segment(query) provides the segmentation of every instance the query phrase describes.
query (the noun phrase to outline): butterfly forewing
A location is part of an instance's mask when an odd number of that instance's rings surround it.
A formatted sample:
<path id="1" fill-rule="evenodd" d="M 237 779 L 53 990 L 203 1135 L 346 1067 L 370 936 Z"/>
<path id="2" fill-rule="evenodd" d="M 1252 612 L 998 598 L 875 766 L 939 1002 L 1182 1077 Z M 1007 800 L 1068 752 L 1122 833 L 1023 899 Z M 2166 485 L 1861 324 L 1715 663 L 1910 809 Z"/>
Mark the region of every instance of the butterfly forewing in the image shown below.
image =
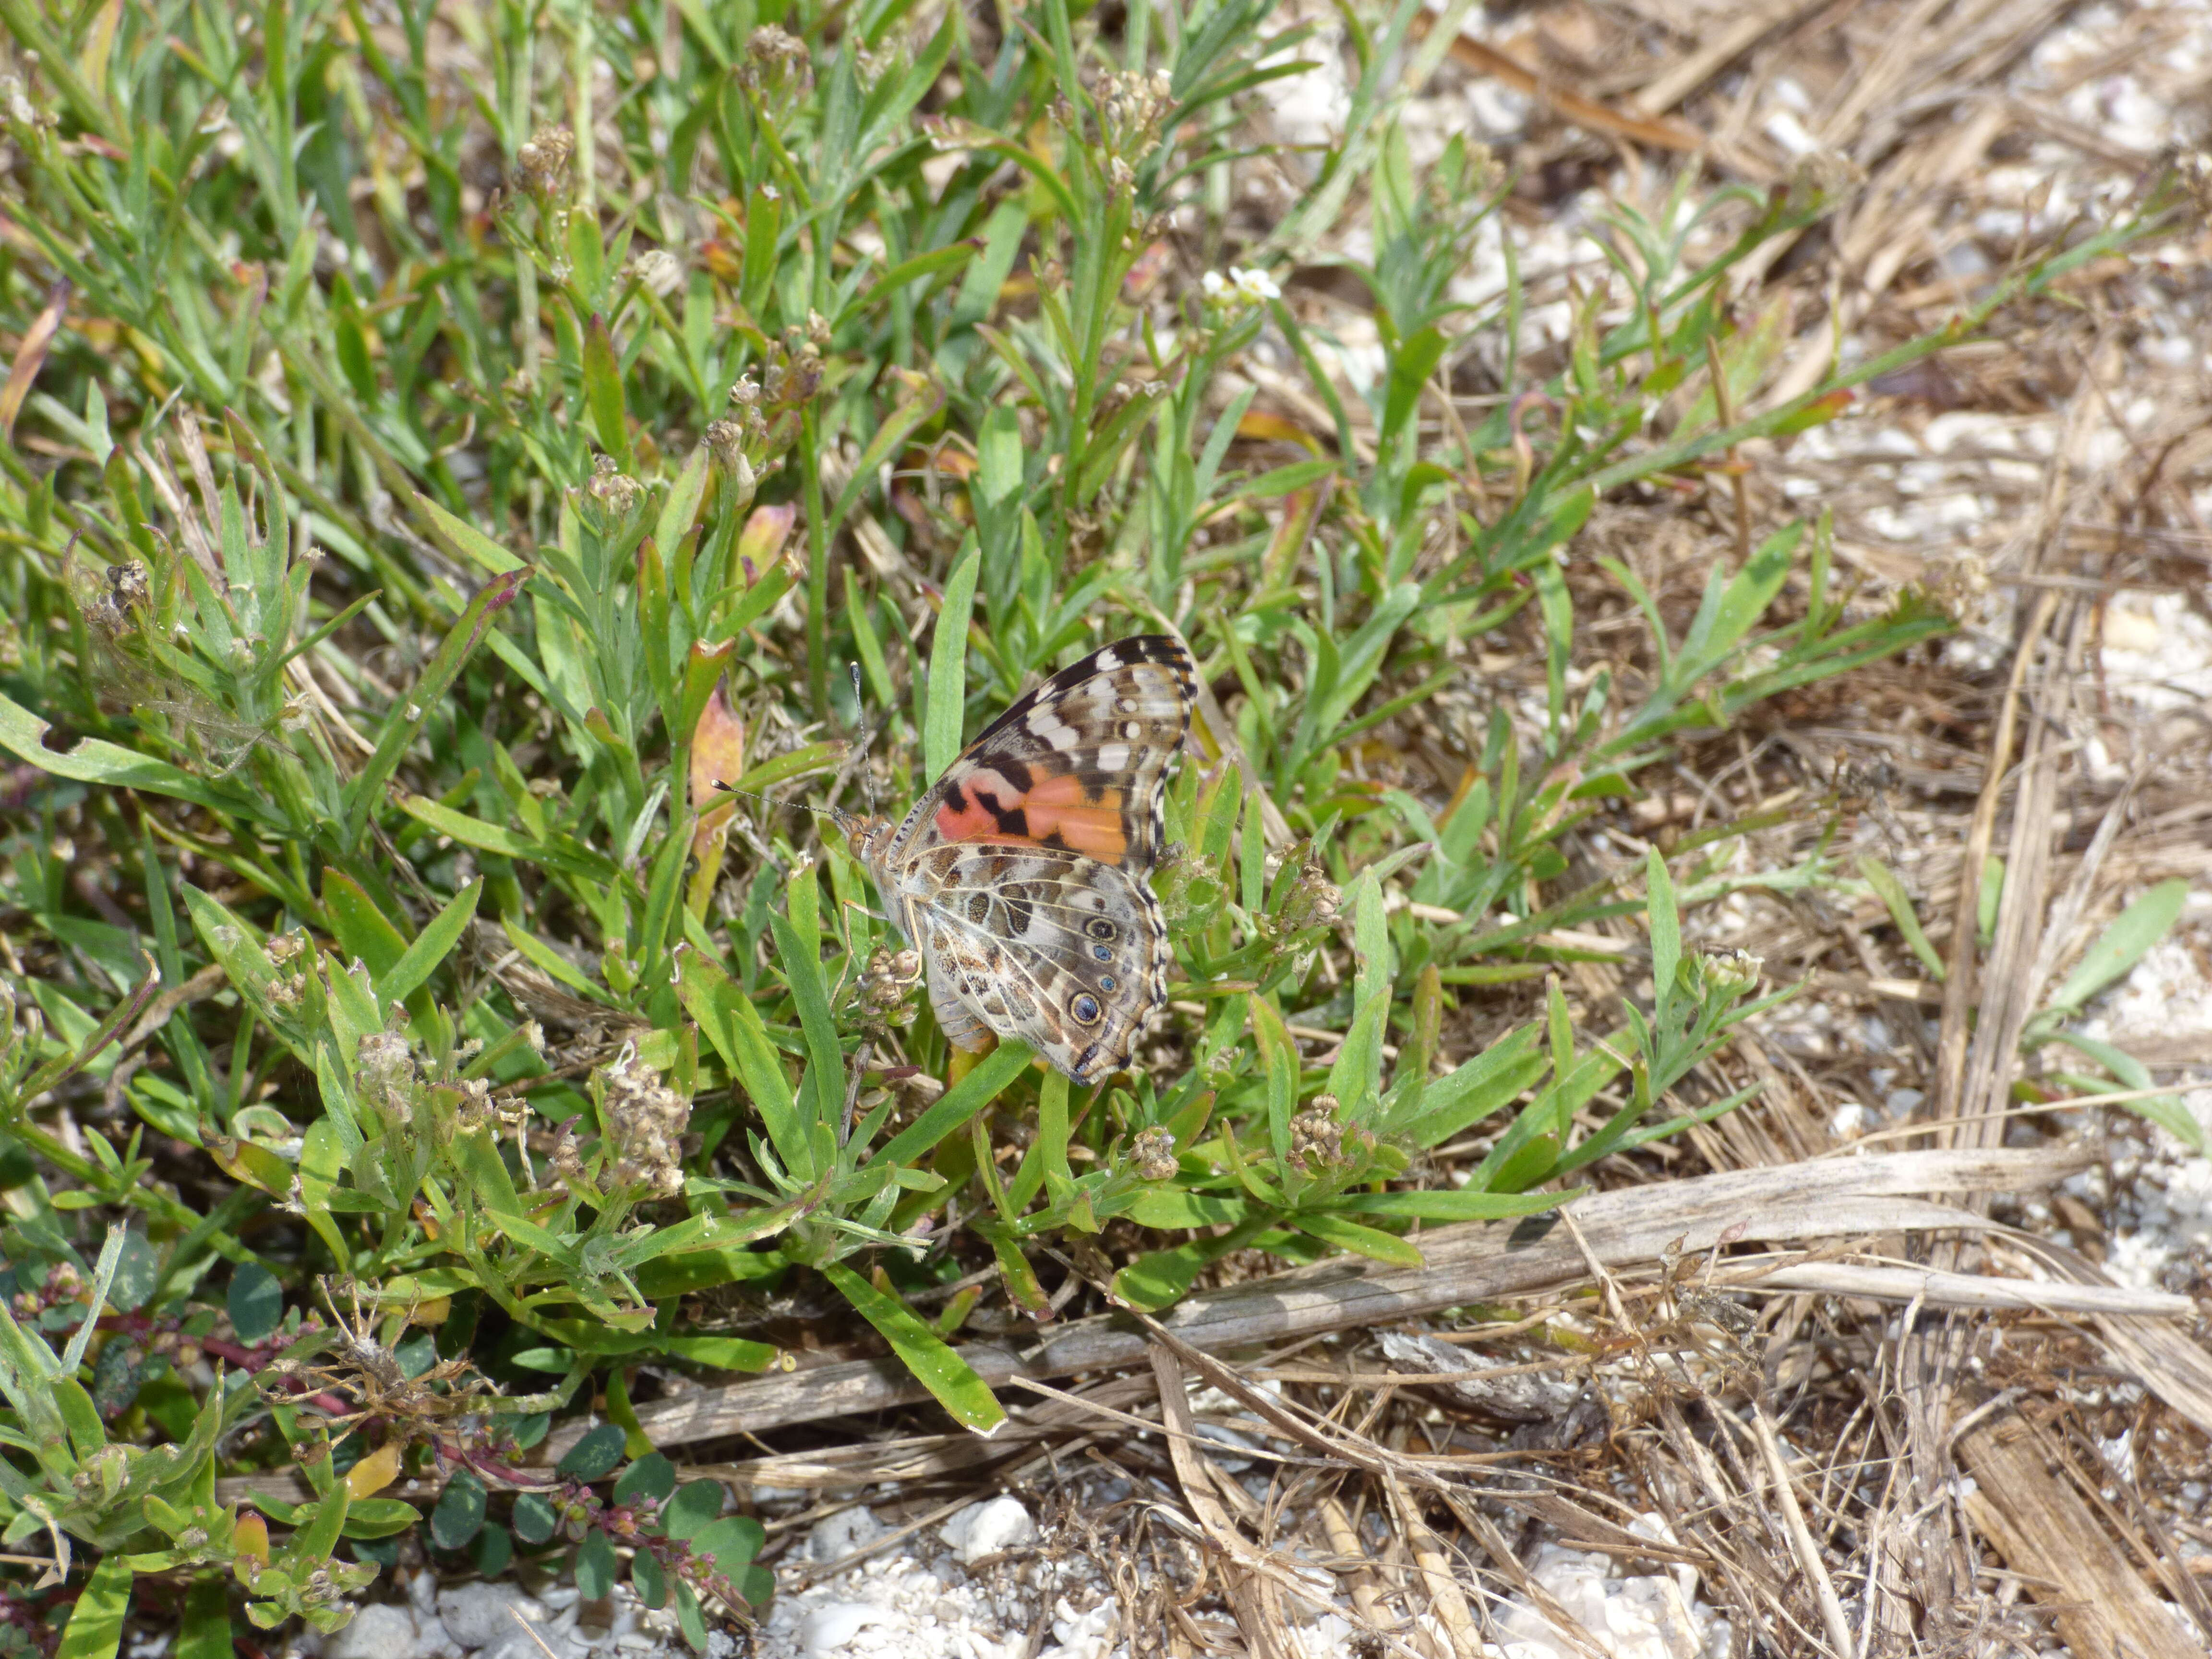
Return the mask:
<path id="1" fill-rule="evenodd" d="M 892 912 L 908 927 L 926 963 L 933 1004 L 949 1041 L 963 1048 L 982 1047 L 985 1030 L 1031 1043 L 1060 1071 L 1085 1083 L 1124 1064 L 1149 1018 L 1164 1004 L 1169 950 L 1158 903 L 1144 882 L 1162 847 L 1164 769 L 1187 734 L 1196 690 L 1196 672 L 1186 648 L 1170 636 L 1148 635 L 1108 645 L 1021 697 L 951 765 L 894 832 L 870 835 L 862 850 Z"/>

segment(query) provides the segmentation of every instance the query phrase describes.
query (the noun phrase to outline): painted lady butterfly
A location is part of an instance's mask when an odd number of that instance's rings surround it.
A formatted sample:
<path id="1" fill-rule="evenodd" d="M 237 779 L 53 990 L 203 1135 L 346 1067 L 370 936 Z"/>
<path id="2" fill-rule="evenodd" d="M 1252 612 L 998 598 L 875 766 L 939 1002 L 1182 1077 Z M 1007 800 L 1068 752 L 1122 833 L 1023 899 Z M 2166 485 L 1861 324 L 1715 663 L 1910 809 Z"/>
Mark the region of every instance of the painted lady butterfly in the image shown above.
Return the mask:
<path id="1" fill-rule="evenodd" d="M 953 1046 L 972 1051 L 986 1047 L 986 1032 L 1029 1043 L 1074 1082 L 1088 1083 L 1123 1066 L 1148 1023 L 1164 1005 L 1170 952 L 1161 909 L 1145 880 L 1161 853 L 1164 769 L 1189 729 L 1196 672 L 1186 647 L 1168 635 L 1139 635 L 1104 647 L 1018 699 L 968 748 L 896 827 L 879 818 L 849 824 L 854 853 L 871 872 L 895 923 L 921 956 L 935 1018 Z"/>

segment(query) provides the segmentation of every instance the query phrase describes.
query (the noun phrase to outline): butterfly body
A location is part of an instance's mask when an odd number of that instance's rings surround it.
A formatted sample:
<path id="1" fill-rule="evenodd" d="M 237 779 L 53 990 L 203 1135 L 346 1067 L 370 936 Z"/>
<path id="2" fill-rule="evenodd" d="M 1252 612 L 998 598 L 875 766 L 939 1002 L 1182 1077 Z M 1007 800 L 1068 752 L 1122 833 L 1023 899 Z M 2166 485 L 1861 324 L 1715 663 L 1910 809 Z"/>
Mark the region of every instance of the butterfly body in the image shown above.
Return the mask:
<path id="1" fill-rule="evenodd" d="M 863 819 L 851 826 L 854 852 L 872 876 L 894 923 L 921 954 L 934 1012 L 950 1042 L 966 1050 L 984 1048 L 991 1034 L 1030 1043 L 1069 1078 L 1085 1084 L 1125 1065 L 1148 1022 L 1164 1005 L 1169 951 L 1164 920 L 1145 879 L 1160 855 L 1165 766 L 1187 734 L 1197 679 L 1188 650 L 1170 636 L 1146 635 L 1104 647 L 1020 698 L 963 753 L 897 825 Z"/>

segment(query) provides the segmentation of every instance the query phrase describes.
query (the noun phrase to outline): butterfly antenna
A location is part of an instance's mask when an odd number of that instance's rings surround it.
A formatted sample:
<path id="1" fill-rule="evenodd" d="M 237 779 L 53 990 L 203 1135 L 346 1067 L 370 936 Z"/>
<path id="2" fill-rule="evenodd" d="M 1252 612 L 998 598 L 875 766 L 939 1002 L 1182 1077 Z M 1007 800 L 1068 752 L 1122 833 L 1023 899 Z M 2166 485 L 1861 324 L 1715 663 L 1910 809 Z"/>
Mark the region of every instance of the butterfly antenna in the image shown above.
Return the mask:
<path id="1" fill-rule="evenodd" d="M 848 665 L 854 691 L 859 732 L 857 750 L 860 757 L 860 771 L 869 815 L 874 817 L 876 811 L 876 801 L 873 789 L 872 775 L 867 758 L 872 744 L 872 736 L 863 690 L 860 665 L 855 662 Z"/>
<path id="2" fill-rule="evenodd" d="M 759 792 L 739 789 L 726 782 L 717 781 L 714 787 L 717 790 L 733 795 L 756 799 L 771 806 L 794 805 L 816 815 L 829 817 L 842 830 L 849 830 L 853 822 L 852 816 L 834 806 L 818 806 L 805 803 L 781 801 Z"/>

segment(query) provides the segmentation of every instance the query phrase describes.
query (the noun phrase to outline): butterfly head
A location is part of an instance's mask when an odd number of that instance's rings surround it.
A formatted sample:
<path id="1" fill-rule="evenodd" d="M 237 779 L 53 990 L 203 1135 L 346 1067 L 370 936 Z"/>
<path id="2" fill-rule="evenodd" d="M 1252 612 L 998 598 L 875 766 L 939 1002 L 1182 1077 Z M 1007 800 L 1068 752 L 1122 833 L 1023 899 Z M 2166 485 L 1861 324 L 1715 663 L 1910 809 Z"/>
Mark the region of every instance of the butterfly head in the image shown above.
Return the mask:
<path id="1" fill-rule="evenodd" d="M 852 855 L 872 872 L 881 871 L 897 827 L 890 820 L 872 815 L 848 815 L 842 817 L 841 827 L 845 830 Z"/>

